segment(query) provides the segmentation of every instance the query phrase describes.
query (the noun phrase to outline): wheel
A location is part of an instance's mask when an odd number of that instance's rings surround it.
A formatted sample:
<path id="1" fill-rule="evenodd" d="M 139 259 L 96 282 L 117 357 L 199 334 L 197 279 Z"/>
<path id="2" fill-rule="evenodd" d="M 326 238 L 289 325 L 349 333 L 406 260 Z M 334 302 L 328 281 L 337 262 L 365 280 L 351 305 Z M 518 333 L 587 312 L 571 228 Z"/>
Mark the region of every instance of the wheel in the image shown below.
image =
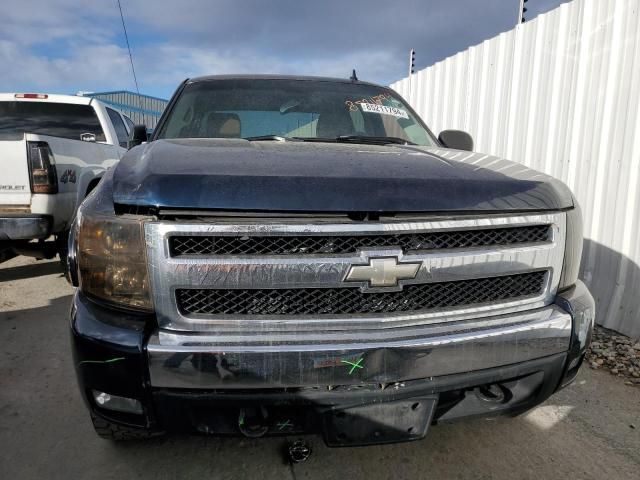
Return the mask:
<path id="1" fill-rule="evenodd" d="M 58 253 L 60 260 L 64 264 L 66 264 L 66 260 L 68 255 L 68 240 L 70 232 L 69 230 L 65 230 L 55 236 L 55 242 L 56 252 Z"/>
<path id="2" fill-rule="evenodd" d="M 67 263 L 68 251 L 68 240 L 70 232 L 68 229 L 64 231 L 55 237 L 55 245 L 59 258 L 60 265 L 67 281 L 71 282 L 70 278 L 68 262 Z"/>
<path id="3" fill-rule="evenodd" d="M 10 247 L 8 242 L 4 243 L 5 242 L 0 242 L 0 263 L 10 260 L 10 259 L 15 257 L 16 255 L 12 248 Z"/>
<path id="4" fill-rule="evenodd" d="M 97 435 L 104 439 L 115 441 L 120 441 L 143 440 L 161 436 L 165 432 L 151 430 L 149 429 L 124 426 L 125 425 L 116 424 L 91 413 L 91 419 Z"/>

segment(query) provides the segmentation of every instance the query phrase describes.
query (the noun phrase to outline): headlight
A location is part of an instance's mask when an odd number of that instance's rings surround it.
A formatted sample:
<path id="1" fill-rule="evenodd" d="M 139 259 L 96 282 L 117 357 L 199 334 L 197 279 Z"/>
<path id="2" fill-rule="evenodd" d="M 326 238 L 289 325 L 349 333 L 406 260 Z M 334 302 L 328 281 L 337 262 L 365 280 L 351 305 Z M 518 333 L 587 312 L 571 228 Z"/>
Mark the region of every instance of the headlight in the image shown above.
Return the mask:
<path id="1" fill-rule="evenodd" d="M 146 219 L 135 216 L 118 216 L 91 211 L 90 203 L 85 202 L 78 212 L 76 231 L 76 250 L 80 289 L 88 295 L 122 307 L 145 311 L 152 311 L 152 305 L 147 272 L 143 224 Z"/>
<path id="2" fill-rule="evenodd" d="M 573 286 L 578 279 L 583 246 L 583 224 L 581 208 L 574 197 L 574 208 L 566 212 L 566 240 L 563 267 L 560 280 L 559 289 L 561 290 Z"/>

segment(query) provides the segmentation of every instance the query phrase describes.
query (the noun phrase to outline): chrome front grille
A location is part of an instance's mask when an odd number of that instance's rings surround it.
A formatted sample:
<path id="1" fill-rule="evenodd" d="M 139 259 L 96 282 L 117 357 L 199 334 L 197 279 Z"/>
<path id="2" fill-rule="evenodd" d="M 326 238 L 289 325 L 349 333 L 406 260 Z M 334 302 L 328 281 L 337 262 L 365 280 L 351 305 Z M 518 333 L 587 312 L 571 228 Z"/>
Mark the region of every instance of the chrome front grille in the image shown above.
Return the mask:
<path id="1" fill-rule="evenodd" d="M 282 289 L 176 289 L 177 306 L 183 314 L 238 315 L 336 315 L 371 314 L 407 312 L 419 312 L 425 310 L 519 299 L 525 297 L 541 295 L 545 285 L 546 270 L 521 274 L 448 282 L 417 284 L 405 286 L 401 291 L 389 292 L 363 293 L 359 288 L 316 288 Z"/>
<path id="2" fill-rule="evenodd" d="M 552 213 L 539 215 L 395 220 L 358 222 L 339 219 L 266 219 L 227 218 L 208 221 L 158 221 L 145 224 L 149 271 L 155 307 L 160 327 L 167 330 L 233 332 L 256 335 L 278 332 L 317 332 L 385 329 L 493 316 L 543 307 L 553 301 L 562 268 L 565 237 L 565 213 Z M 403 276 L 396 282 L 373 283 L 360 276 L 349 277 L 352 268 L 366 266 L 367 273 L 379 259 L 391 259 L 390 263 L 418 265 L 409 277 Z"/>
<path id="3" fill-rule="evenodd" d="M 364 248 L 398 247 L 405 252 L 411 251 L 512 245 L 516 244 L 545 242 L 551 240 L 551 225 L 528 225 L 518 227 L 489 228 L 469 230 L 406 233 L 395 233 L 391 232 L 375 235 L 314 235 L 296 236 L 200 235 L 178 235 L 170 237 L 169 242 L 171 255 L 175 257 L 183 255 L 285 255 L 308 254 L 339 254 L 352 253 Z"/>

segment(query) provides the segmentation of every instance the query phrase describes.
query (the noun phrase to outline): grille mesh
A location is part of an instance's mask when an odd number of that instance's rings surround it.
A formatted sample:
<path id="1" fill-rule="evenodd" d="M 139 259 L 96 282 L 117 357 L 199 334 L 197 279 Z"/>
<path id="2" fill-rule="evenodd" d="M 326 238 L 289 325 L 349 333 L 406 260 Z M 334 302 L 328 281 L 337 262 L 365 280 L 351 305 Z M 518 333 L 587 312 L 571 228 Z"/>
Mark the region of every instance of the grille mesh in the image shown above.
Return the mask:
<path id="1" fill-rule="evenodd" d="M 401 292 L 362 293 L 359 288 L 312 288 L 288 289 L 177 289 L 176 294 L 178 307 L 183 314 L 282 315 L 369 314 L 418 311 L 439 308 L 510 300 L 543 293 L 546 271 L 537 271 L 523 274 L 486 278 L 405 286 Z"/>
<path id="2" fill-rule="evenodd" d="M 174 236 L 170 238 L 171 256 L 190 255 L 279 255 L 289 254 L 350 253 L 362 248 L 399 247 L 405 251 L 433 249 L 466 248 L 470 247 L 507 245 L 525 243 L 550 241 L 550 225 L 534 225 L 530 226 L 487 229 L 395 234 L 318 236 L 297 235 L 293 236 Z"/>

